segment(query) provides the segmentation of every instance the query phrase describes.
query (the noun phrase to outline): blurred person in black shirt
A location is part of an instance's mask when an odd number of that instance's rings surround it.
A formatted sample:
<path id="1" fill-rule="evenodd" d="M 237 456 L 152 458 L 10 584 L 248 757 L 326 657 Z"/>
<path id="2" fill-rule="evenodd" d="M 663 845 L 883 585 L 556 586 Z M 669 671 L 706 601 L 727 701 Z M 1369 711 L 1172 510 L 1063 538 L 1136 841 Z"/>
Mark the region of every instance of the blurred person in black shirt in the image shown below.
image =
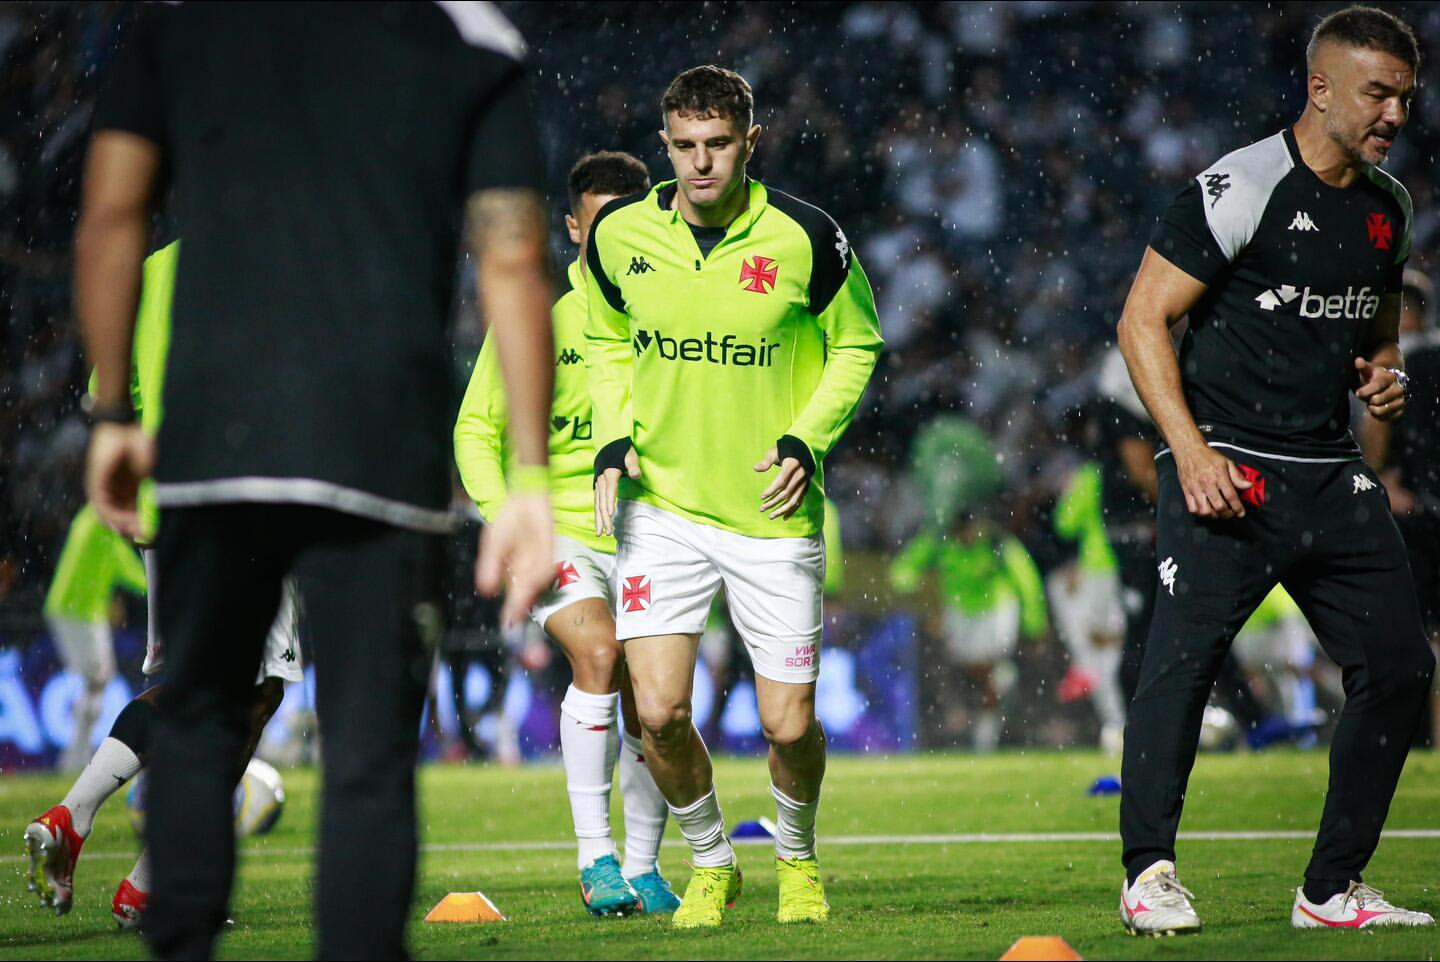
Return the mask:
<path id="1" fill-rule="evenodd" d="M 153 744 L 148 824 L 156 888 L 143 930 L 157 956 L 208 957 L 225 918 L 235 862 L 231 770 L 265 633 L 287 573 L 299 577 L 313 634 L 324 779 L 316 892 L 319 957 L 401 958 L 416 866 L 415 773 L 419 722 L 433 650 L 444 623 L 439 598 L 448 503 L 453 400 L 447 332 L 464 213 L 477 263 L 481 305 L 498 338 L 519 465 L 506 511 L 487 529 L 476 579 L 492 593 L 510 568 L 507 616 L 520 616 L 551 578 L 545 430 L 551 384 L 546 222 L 521 37 L 489 4 L 440 3 L 348 6 L 229 4 L 146 7 L 139 15 L 98 102 L 76 238 L 76 305 L 98 378 L 86 490 L 107 524 L 136 535 L 135 488 L 153 469 L 162 518 L 157 542 L 159 618 L 170 671 Z M 128 403 L 132 327 L 152 212 L 161 196 L 184 232 L 158 443 L 139 431 Z"/>

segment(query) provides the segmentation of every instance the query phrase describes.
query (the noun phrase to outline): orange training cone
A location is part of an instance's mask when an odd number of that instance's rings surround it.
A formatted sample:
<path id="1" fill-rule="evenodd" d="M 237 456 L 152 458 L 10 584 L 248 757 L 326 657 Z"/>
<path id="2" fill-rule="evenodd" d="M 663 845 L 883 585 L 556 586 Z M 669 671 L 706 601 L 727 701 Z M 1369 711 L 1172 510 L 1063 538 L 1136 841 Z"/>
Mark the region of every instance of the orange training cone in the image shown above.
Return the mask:
<path id="1" fill-rule="evenodd" d="M 445 896 L 425 917 L 425 922 L 486 922 L 507 921 L 507 919 L 482 892 L 454 892 Z"/>
<path id="2" fill-rule="evenodd" d="M 1056 936 L 1031 936 L 1018 939 L 1000 958 L 1004 962 L 1048 962 L 1048 960 L 1062 960 L 1066 962 L 1083 959 L 1063 938 Z"/>

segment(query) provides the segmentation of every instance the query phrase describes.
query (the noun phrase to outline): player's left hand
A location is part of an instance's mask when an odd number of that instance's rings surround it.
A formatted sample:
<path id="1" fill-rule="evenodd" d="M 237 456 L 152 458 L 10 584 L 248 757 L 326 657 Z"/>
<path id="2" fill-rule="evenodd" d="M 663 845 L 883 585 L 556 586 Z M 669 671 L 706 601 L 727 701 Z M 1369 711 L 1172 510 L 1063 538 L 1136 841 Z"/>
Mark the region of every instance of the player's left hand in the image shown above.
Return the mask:
<path id="1" fill-rule="evenodd" d="M 1361 383 L 1355 392 L 1356 397 L 1365 403 L 1369 413 L 1378 420 L 1391 421 L 1401 416 L 1405 407 L 1405 393 L 1398 380 L 1389 369 L 1372 363 L 1361 357 L 1355 357 L 1355 366 L 1360 376 Z"/>
<path id="2" fill-rule="evenodd" d="M 104 523 L 132 542 L 141 538 L 139 511 L 137 503 L 140 481 L 152 475 L 155 457 L 154 442 L 138 424 L 101 422 L 92 429 L 86 465 L 85 489 L 87 497 Z"/>
<path id="3" fill-rule="evenodd" d="M 797 511 L 803 500 L 810 479 L 809 473 L 797 458 L 786 458 L 781 462 L 777 446 L 772 446 L 761 461 L 753 466 L 756 472 L 764 473 L 779 464 L 781 471 L 761 495 L 761 512 L 769 512 L 769 519 L 788 519 Z"/>
<path id="4" fill-rule="evenodd" d="M 495 596 L 505 586 L 506 595 L 501 614 L 502 625 L 509 627 L 519 623 L 554 579 L 553 540 L 553 521 L 549 497 L 546 492 L 514 492 L 508 498 L 495 520 L 482 529 L 479 553 L 476 564 L 476 587 L 482 595 Z M 508 571 L 508 586 L 504 581 Z"/>

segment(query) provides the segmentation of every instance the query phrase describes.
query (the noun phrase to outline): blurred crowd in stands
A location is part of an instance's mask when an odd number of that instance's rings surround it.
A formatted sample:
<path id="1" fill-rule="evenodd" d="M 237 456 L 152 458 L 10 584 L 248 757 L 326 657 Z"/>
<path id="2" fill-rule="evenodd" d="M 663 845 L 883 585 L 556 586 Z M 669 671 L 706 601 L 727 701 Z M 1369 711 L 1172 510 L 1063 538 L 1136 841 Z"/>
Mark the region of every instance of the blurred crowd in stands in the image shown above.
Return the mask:
<path id="1" fill-rule="evenodd" d="M 1071 470 L 1086 457 L 1072 416 L 1092 395 L 1128 285 L 1156 217 L 1187 180 L 1223 154 L 1293 123 L 1304 103 L 1304 40 L 1331 4 L 1027 3 L 502 3 L 532 47 L 536 108 L 558 205 L 569 165 L 589 149 L 624 149 L 644 158 L 657 180 L 669 174 L 658 136 L 660 94 L 675 72 L 703 61 L 734 67 L 753 84 L 762 134 L 752 174 L 829 210 L 854 243 L 877 292 L 887 349 L 856 422 L 829 463 L 828 490 L 841 512 L 846 552 L 858 571 L 880 571 L 923 522 L 924 502 L 906 469 L 914 433 L 935 415 L 960 414 L 983 427 L 999 451 L 1005 484 L 992 513 L 1047 571 L 1065 558 L 1048 515 Z M 132 11 L 122 3 L 35 3 L 0 7 L 0 638 L 9 645 L 40 629 L 41 601 L 69 520 L 78 506 L 86 431 L 78 408 L 86 375 L 70 304 L 70 254 L 84 141 L 97 84 Z M 1412 265 L 1436 274 L 1440 261 L 1440 70 L 1429 48 L 1411 120 L 1386 166 L 1410 189 L 1416 214 Z M 1440 38 L 1440 4 L 1391 4 L 1425 42 Z M 456 330 L 459 374 L 477 350 L 482 327 L 463 302 Z M 1030 649 L 1023 677 L 1064 671 L 1065 657 L 1053 642 Z M 848 578 L 842 608 L 889 597 L 878 576 Z M 556 206 L 556 256 L 572 257 Z"/>

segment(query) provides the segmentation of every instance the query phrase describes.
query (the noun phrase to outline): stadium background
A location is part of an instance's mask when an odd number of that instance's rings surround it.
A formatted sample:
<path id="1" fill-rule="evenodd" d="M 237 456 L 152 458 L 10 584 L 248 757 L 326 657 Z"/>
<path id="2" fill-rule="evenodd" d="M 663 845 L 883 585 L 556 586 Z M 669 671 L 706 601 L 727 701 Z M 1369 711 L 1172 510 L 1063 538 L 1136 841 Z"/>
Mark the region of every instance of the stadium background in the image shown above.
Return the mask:
<path id="1" fill-rule="evenodd" d="M 925 508 L 907 471 L 910 438 L 936 414 L 960 413 L 986 428 L 1003 454 L 1004 492 L 992 510 L 1047 570 L 1067 556 L 1048 519 L 1059 485 L 1082 456 L 1068 414 L 1095 392 L 1096 364 L 1109 345 L 1124 294 L 1156 214 L 1186 180 L 1218 156 L 1292 122 L 1302 107 L 1303 36 L 1331 4 L 1025 4 L 503 4 L 535 51 L 537 113 L 548 155 L 558 256 L 568 259 L 560 220 L 566 168 L 587 149 L 628 149 L 645 159 L 657 179 L 668 175 L 656 134 L 660 90 L 677 71 L 700 61 L 735 66 L 754 85 L 763 137 L 752 173 L 827 208 L 855 242 L 876 289 L 888 347 L 856 422 L 829 463 L 829 489 L 843 517 L 846 587 L 831 608 L 822 712 L 841 747 L 891 750 L 964 743 L 965 715 L 945 692 L 943 656 L 929 629 L 934 596 L 903 602 L 888 591 L 885 565 L 921 523 Z M 70 253 L 83 148 L 96 86 L 130 15 L 125 4 L 14 4 L 0 8 L 0 627 L 0 768 L 47 765 L 67 738 L 72 679 L 59 674 L 39 611 L 68 523 L 81 502 L 79 476 L 87 434 L 78 408 L 86 374 L 70 304 Z M 1005 704 L 1007 744 L 1065 745 L 1093 741 L 1096 724 L 1088 703 L 1062 704 L 1057 695 L 1067 656 L 1053 636 L 1022 644 Z M 456 677 L 474 722 L 501 645 L 468 590 L 464 536 L 456 541 L 453 626 L 428 742 L 432 756 L 463 754 L 449 690 Z M 1412 119 L 1386 166 L 1410 188 L 1417 214 L 1412 265 L 1440 269 L 1438 71 L 1430 50 Z M 519 753 L 541 755 L 552 744 L 555 697 L 566 671 L 537 644 L 515 648 L 507 708 Z M 119 601 L 117 641 L 124 673 L 95 732 L 97 740 L 138 682 L 144 607 Z M 713 735 L 727 747 L 744 751 L 757 741 L 743 680 Z M 303 759 L 306 699 L 297 692 L 275 723 L 271 754 Z M 457 314 L 457 387 L 481 340 L 481 325 L 463 295 Z M 1440 35 L 1440 5 L 1396 4 L 1423 39 Z"/>

